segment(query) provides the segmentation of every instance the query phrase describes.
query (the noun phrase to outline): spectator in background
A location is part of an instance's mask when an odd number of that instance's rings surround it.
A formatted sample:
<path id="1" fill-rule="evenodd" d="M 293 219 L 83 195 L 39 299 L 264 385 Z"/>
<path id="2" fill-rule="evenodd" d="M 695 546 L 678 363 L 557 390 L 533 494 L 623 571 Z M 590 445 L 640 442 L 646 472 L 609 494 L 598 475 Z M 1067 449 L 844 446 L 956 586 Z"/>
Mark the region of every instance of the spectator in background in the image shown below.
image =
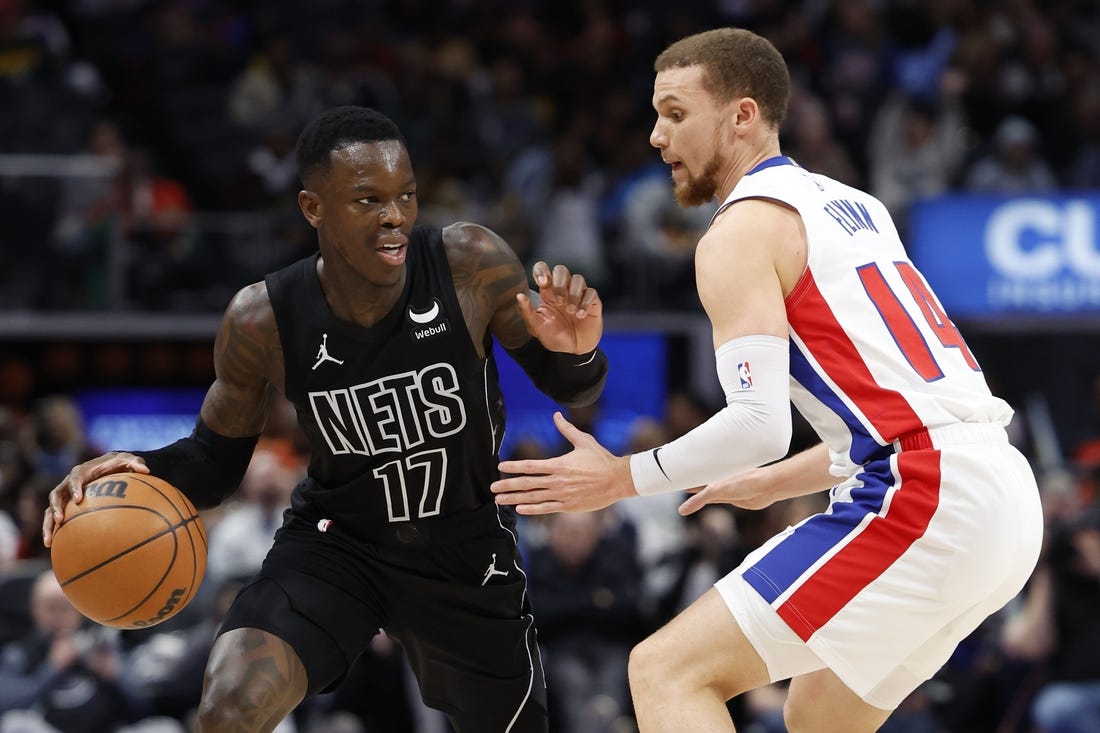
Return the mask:
<path id="1" fill-rule="evenodd" d="M 1043 141 L 1047 162 L 1062 162 L 1068 158 L 1069 149 L 1075 142 L 1072 134 L 1067 134 L 1067 119 L 1070 114 L 1069 84 L 1065 74 L 1066 64 L 1060 48 L 1068 38 L 1059 38 L 1060 32 L 1056 30 L 1049 12 L 1044 12 L 1043 3 L 1033 2 L 1002 3 L 996 6 L 1006 24 L 1000 35 L 1006 44 L 1006 52 L 997 71 L 997 92 L 1004 111 L 1017 114 L 1026 113 L 1036 128 L 1037 137 Z"/>
<path id="2" fill-rule="evenodd" d="M 47 282 L 43 282 L 41 297 L 49 299 L 51 305 L 64 308 L 78 308 L 101 304 L 104 297 L 107 255 L 114 221 L 111 215 L 117 211 L 115 203 L 115 181 L 126 157 L 126 145 L 119 127 L 113 120 L 103 119 L 96 122 L 90 130 L 84 153 L 92 157 L 98 169 L 91 175 L 64 178 L 62 182 L 51 242 L 52 255 Z"/>
<path id="3" fill-rule="evenodd" d="M 256 145 L 249 151 L 244 164 L 248 178 L 246 182 L 251 190 L 251 199 L 246 199 L 253 209 L 279 208 L 287 205 L 296 196 L 298 188 L 297 163 L 295 157 L 295 141 L 300 128 L 283 119 L 275 119 L 265 126 Z"/>
<path id="4" fill-rule="evenodd" d="M 812 172 L 826 175 L 849 185 L 857 187 L 861 185 L 861 176 L 847 150 L 835 137 L 827 108 L 823 102 L 809 90 L 795 86 L 792 90 L 790 113 L 785 124 L 789 138 L 789 155 L 802 167 Z"/>
<path id="5" fill-rule="evenodd" d="M 167 237 L 178 233 L 186 223 L 191 209 L 190 196 L 181 183 L 157 170 L 153 154 L 148 148 L 132 147 L 127 152 L 115 188 L 116 203 L 127 234 L 132 236 L 149 230 Z"/>
<path id="6" fill-rule="evenodd" d="M 668 432 L 668 440 L 672 440 L 680 437 L 706 422 L 716 409 L 701 393 L 689 388 L 679 388 L 672 391 L 667 395 L 665 403 L 665 426 Z"/>
<path id="7" fill-rule="evenodd" d="M 1100 502 L 1100 438 L 1082 441 L 1073 451 L 1073 461 L 1075 478 L 1074 493 L 1075 503 L 1069 507 L 1067 513 L 1062 517 L 1069 518 Z"/>
<path id="8" fill-rule="evenodd" d="M 660 567 L 661 559 L 678 551 L 684 542 L 684 523 L 675 510 L 684 497 L 674 494 L 660 496 L 634 497 L 619 503 L 613 509 L 637 531 L 637 554 L 646 575 L 645 586 L 648 596 L 658 596 L 666 592 L 673 580 L 666 568 Z M 655 448 L 668 441 L 668 430 L 665 422 L 649 417 L 639 417 L 631 424 L 628 430 L 624 450 L 638 452 Z M 566 447 L 558 453 L 565 453 Z"/>
<path id="9" fill-rule="evenodd" d="M 967 150 L 967 135 L 966 124 L 959 98 L 966 80 L 955 71 L 943 75 L 939 99 L 933 99 L 897 94 L 889 97 L 879 112 L 872 129 L 869 148 L 870 190 L 888 209 L 900 229 L 904 229 L 910 207 L 916 201 L 941 194 L 947 191 L 962 162 Z"/>
<path id="10" fill-rule="evenodd" d="M 820 86 L 822 98 L 826 101 L 837 139 L 846 147 L 858 168 L 863 169 L 865 144 L 874 115 L 889 84 L 896 44 L 888 33 L 882 17 L 883 6 L 870 0 L 840 0 L 829 5 L 822 41 L 823 66 L 820 70 Z"/>
<path id="11" fill-rule="evenodd" d="M 1081 92 L 1073 100 L 1073 117 L 1082 143 L 1076 154 L 1071 159 L 1068 170 L 1067 183 L 1071 189 L 1100 189 L 1100 81 L 1094 77 L 1086 82 Z"/>
<path id="12" fill-rule="evenodd" d="M 16 497 L 12 517 L 18 530 L 18 545 L 16 553 L 16 560 L 46 560 L 49 556 L 49 551 L 42 547 L 39 531 L 43 502 L 48 500 L 48 495 L 52 485 L 59 476 L 55 474 L 34 473 L 28 476 L 18 486 L 15 493 Z"/>
<path id="13" fill-rule="evenodd" d="M 64 733 L 104 733 L 134 718 L 131 705 L 118 681 L 122 670 L 115 638 L 106 627 L 85 627 L 83 618 L 67 599 L 51 570 L 46 570 L 38 578 L 31 591 L 29 609 L 34 625 L 32 634 L 0 647 L 0 713 L 34 708 L 45 722 Z"/>
<path id="14" fill-rule="evenodd" d="M 258 571 L 273 541 L 276 530 L 282 525 L 282 512 L 290 506 L 290 495 L 300 475 L 285 463 L 276 452 L 258 447 L 241 482 L 237 501 L 225 508 L 219 521 L 210 531 L 207 572 L 213 581 L 218 583 L 235 576 L 250 576 Z"/>
<path id="15" fill-rule="evenodd" d="M 627 683 L 627 660 L 630 649 L 643 634 L 644 620 L 641 611 L 641 572 L 630 535 L 610 524 L 608 511 L 582 514 L 564 514 L 548 517 L 548 544 L 531 553 L 529 567 L 530 594 L 540 625 L 540 645 L 544 651 L 551 710 L 550 721 L 554 733 L 611 733 L 621 718 L 631 713 Z"/>
<path id="16" fill-rule="evenodd" d="M 244 128 L 258 132 L 277 119 L 289 126 L 302 126 L 325 106 L 323 80 L 318 70 L 309 60 L 297 55 L 293 39 L 288 36 L 274 33 L 263 39 L 261 50 L 230 83 L 227 98 L 227 113 L 230 120 Z"/>
<path id="17" fill-rule="evenodd" d="M 213 585 L 212 602 L 203 606 L 203 613 L 193 624 L 179 628 L 158 628 L 129 652 L 127 670 L 128 686 L 140 700 L 143 708 L 150 714 L 169 717 L 182 721 L 191 721 L 201 695 L 205 667 L 216 632 L 225 614 L 237 593 L 246 582 L 247 578 L 235 577 L 219 579 L 209 576 L 204 583 Z"/>
<path id="18" fill-rule="evenodd" d="M 607 265 L 598 214 L 601 183 L 585 153 L 582 135 L 579 130 L 558 141 L 554 149 L 550 188 L 547 198 L 541 205 L 533 254 L 535 259 L 560 262 L 576 272 L 584 272 L 587 282 L 601 288 L 608 278 Z"/>
<path id="19" fill-rule="evenodd" d="M 728 505 L 711 505 L 695 513 L 680 518 L 686 528 L 683 546 L 661 561 L 675 567 L 676 581 L 657 605 L 657 618 L 659 623 L 666 622 L 696 600 L 719 579 L 737 567 L 749 549 L 743 546 L 739 540 L 735 508 Z"/>
<path id="20" fill-rule="evenodd" d="M 122 234 L 126 239 L 134 265 L 130 274 L 130 286 L 137 304 L 146 309 L 161 310 L 166 306 L 165 295 L 192 284 L 195 269 L 204 269 L 205 265 L 195 261 L 190 241 L 183 236 L 191 217 L 192 204 L 189 193 L 179 181 L 158 171 L 151 150 L 132 147 L 127 153 L 122 170 L 115 182 L 115 198 Z"/>
<path id="21" fill-rule="evenodd" d="M 485 69 L 470 75 L 472 90 L 470 124 L 480 152 L 485 156 L 490 175 L 500 181 L 509 163 L 525 149 L 546 145 L 548 137 L 545 122 L 538 108 L 537 101 L 528 91 L 529 82 L 521 60 L 514 55 L 505 53 L 492 60 Z"/>
<path id="22" fill-rule="evenodd" d="M 638 309 L 665 308 L 698 308 L 693 261 L 696 240 L 707 227 L 716 205 L 709 205 L 686 210 L 678 206 L 670 190 L 666 168 L 652 152 L 643 129 L 628 128 L 616 151 L 623 159 L 620 163 L 625 169 L 604 200 L 605 215 L 612 218 L 609 227 L 618 242 L 614 250 L 618 262 L 629 274 L 627 281 L 618 285 L 630 306 Z"/>
<path id="23" fill-rule="evenodd" d="M 0 575 L 11 569 L 15 563 L 20 549 L 21 537 L 19 529 L 13 518 L 5 510 L 0 510 Z"/>
<path id="24" fill-rule="evenodd" d="M 1094 501 L 1083 514 L 1067 522 L 1057 523 L 1051 529 L 1046 552 L 1031 580 L 1021 606 L 1003 627 L 1002 643 L 1009 656 L 1034 662 L 1041 670 L 1042 682 L 1031 705 L 1031 719 L 1042 733 L 1093 733 L 1100 730 L 1100 616 L 1096 613 L 1100 605 L 1100 502 Z"/>
<path id="25" fill-rule="evenodd" d="M 965 189 L 975 193 L 1012 194 L 1047 192 L 1057 188 L 1057 181 L 1049 165 L 1042 157 L 1038 149 L 1038 140 L 1035 128 L 1027 119 L 1019 116 L 1009 116 L 999 123 L 993 136 L 992 149 L 973 163 L 966 174 Z"/>
<path id="26" fill-rule="evenodd" d="M 45 398 L 36 406 L 24 437 L 25 446 L 33 472 L 52 476 L 60 476 L 66 474 L 71 466 L 96 455 L 98 451 L 87 443 L 83 416 L 74 398 L 62 395 L 54 395 Z"/>
<path id="27" fill-rule="evenodd" d="M 5 407 L 0 407 L 0 511 L 6 511 L 10 513 L 13 508 L 15 499 L 15 489 L 30 470 L 26 456 L 21 444 L 21 423 L 14 411 Z"/>

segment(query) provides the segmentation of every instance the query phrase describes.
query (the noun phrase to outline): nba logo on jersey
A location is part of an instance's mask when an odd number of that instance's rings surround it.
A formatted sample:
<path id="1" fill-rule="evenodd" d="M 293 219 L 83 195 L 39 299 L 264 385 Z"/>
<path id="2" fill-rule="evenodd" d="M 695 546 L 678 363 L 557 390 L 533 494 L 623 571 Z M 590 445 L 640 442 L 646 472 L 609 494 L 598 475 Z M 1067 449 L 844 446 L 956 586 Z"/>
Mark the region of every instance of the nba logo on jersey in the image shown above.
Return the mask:
<path id="1" fill-rule="evenodd" d="M 751 373 L 749 364 L 747 361 L 738 363 L 737 368 L 741 389 L 749 389 L 753 387 Z"/>

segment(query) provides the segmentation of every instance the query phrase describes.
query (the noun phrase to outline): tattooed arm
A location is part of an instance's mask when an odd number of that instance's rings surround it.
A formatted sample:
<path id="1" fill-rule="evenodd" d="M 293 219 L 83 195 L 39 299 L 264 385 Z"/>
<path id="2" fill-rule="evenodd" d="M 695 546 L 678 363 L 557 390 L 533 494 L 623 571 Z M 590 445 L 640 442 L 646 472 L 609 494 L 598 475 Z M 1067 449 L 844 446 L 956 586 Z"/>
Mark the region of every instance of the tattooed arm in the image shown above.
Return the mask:
<path id="1" fill-rule="evenodd" d="M 528 284 L 521 262 L 504 240 L 488 229 L 474 224 L 458 222 L 443 229 L 443 239 L 455 288 L 469 333 L 480 356 L 484 357 L 485 338 L 490 332 L 507 348 L 516 348 L 531 339 L 516 305 L 516 295 L 528 292 Z"/>
<path id="2" fill-rule="evenodd" d="M 182 491 L 200 508 L 216 504 L 236 488 L 247 466 L 258 435 L 263 429 L 275 388 L 282 388 L 284 371 L 281 348 L 272 308 L 264 283 L 257 283 L 242 289 L 230 303 L 215 341 L 214 358 L 216 379 L 207 392 L 200 413 L 200 418 L 192 435 L 155 451 L 113 451 L 78 465 L 51 491 L 43 522 L 43 543 L 50 547 L 55 530 L 64 520 L 64 509 L 70 498 L 77 503 L 82 502 L 84 485 L 106 475 L 127 471 L 154 474 L 170 482 Z"/>
<path id="3" fill-rule="evenodd" d="M 215 380 L 206 394 L 200 413 L 203 422 L 215 432 L 226 437 L 243 437 L 257 435 L 263 429 L 275 389 L 283 389 L 284 373 L 283 357 L 273 310 L 264 283 L 257 283 L 240 290 L 228 306 L 214 344 Z"/>
<path id="4" fill-rule="evenodd" d="M 602 304 L 596 289 L 588 287 L 583 275 L 571 273 L 563 264 L 552 268 L 540 261 L 534 265 L 532 273 L 539 290 L 531 292 L 520 260 L 503 239 L 485 227 L 461 222 L 444 228 L 443 237 L 455 285 L 467 325 L 479 353 L 483 356 L 481 339 L 488 331 L 507 349 L 514 350 L 529 344 L 533 335 L 548 351 L 587 355 L 595 350 L 602 334 Z"/>
<path id="5" fill-rule="evenodd" d="M 573 406 L 591 404 L 601 393 L 607 374 L 607 360 L 597 347 L 602 331 L 602 305 L 596 290 L 588 287 L 582 275 L 572 273 L 560 264 L 551 271 L 547 263 L 539 262 L 533 266 L 533 276 L 540 290 L 536 293 L 528 290 L 526 278 L 518 258 L 500 237 L 482 226 L 460 223 L 444 228 L 444 240 L 456 288 L 468 327 L 480 355 L 484 356 L 483 343 L 488 343 L 487 334 L 495 336 L 541 391 L 562 404 Z"/>

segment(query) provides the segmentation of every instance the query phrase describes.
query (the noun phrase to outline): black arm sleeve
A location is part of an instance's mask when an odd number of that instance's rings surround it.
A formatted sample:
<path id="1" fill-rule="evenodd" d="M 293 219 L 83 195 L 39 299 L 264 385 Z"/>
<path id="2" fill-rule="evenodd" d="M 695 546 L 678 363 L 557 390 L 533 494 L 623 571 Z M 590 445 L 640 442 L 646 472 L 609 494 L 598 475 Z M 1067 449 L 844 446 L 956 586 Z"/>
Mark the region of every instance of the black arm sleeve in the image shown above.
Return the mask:
<path id="1" fill-rule="evenodd" d="M 598 348 L 591 352 L 580 355 L 551 351 L 545 348 L 537 338 L 533 338 L 518 349 L 506 349 L 507 353 L 517 362 L 539 390 L 561 404 L 570 407 L 584 406 L 593 403 L 600 395 L 606 382 L 608 367 L 606 355 Z"/>
<path id="2" fill-rule="evenodd" d="M 188 497 L 198 509 L 216 506 L 237 489 L 250 461 L 259 436 L 236 438 L 227 437 L 213 431 L 199 418 L 191 435 L 165 447 L 148 451 L 131 451 L 135 455 L 143 458 L 152 474 L 172 484 Z"/>

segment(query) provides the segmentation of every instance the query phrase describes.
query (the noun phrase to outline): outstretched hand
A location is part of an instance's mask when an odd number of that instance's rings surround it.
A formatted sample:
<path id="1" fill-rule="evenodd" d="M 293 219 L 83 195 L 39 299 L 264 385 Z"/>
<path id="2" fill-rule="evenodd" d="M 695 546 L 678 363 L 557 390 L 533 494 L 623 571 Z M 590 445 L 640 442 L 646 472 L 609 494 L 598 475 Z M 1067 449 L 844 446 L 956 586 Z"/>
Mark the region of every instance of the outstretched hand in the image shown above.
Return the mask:
<path id="1" fill-rule="evenodd" d="M 559 412 L 555 412 L 553 419 L 558 430 L 573 446 L 573 450 L 565 455 L 549 459 L 504 461 L 499 464 L 500 471 L 507 476 L 490 485 L 498 504 L 515 506 L 517 513 L 527 515 L 598 510 L 635 493 L 629 465 L 629 459 L 611 454 L 591 435 L 575 427 Z"/>
<path id="2" fill-rule="evenodd" d="M 585 354 L 596 348 L 602 335 L 602 303 L 596 290 L 588 286 L 584 277 L 570 272 L 565 265 L 557 265 L 552 270 L 544 261 L 538 261 L 531 270 L 538 289 L 538 302 L 534 303 L 527 293 L 517 294 L 517 304 L 528 331 L 549 350 L 566 353 Z"/>
<path id="3" fill-rule="evenodd" d="M 65 519 L 64 510 L 69 501 L 79 504 L 84 499 L 84 488 L 87 484 L 107 475 L 126 471 L 148 474 L 149 470 L 142 458 L 127 452 L 112 452 L 75 466 L 70 472 L 49 494 L 49 505 L 45 510 L 42 529 L 44 546 L 50 547 L 55 533 Z"/>

